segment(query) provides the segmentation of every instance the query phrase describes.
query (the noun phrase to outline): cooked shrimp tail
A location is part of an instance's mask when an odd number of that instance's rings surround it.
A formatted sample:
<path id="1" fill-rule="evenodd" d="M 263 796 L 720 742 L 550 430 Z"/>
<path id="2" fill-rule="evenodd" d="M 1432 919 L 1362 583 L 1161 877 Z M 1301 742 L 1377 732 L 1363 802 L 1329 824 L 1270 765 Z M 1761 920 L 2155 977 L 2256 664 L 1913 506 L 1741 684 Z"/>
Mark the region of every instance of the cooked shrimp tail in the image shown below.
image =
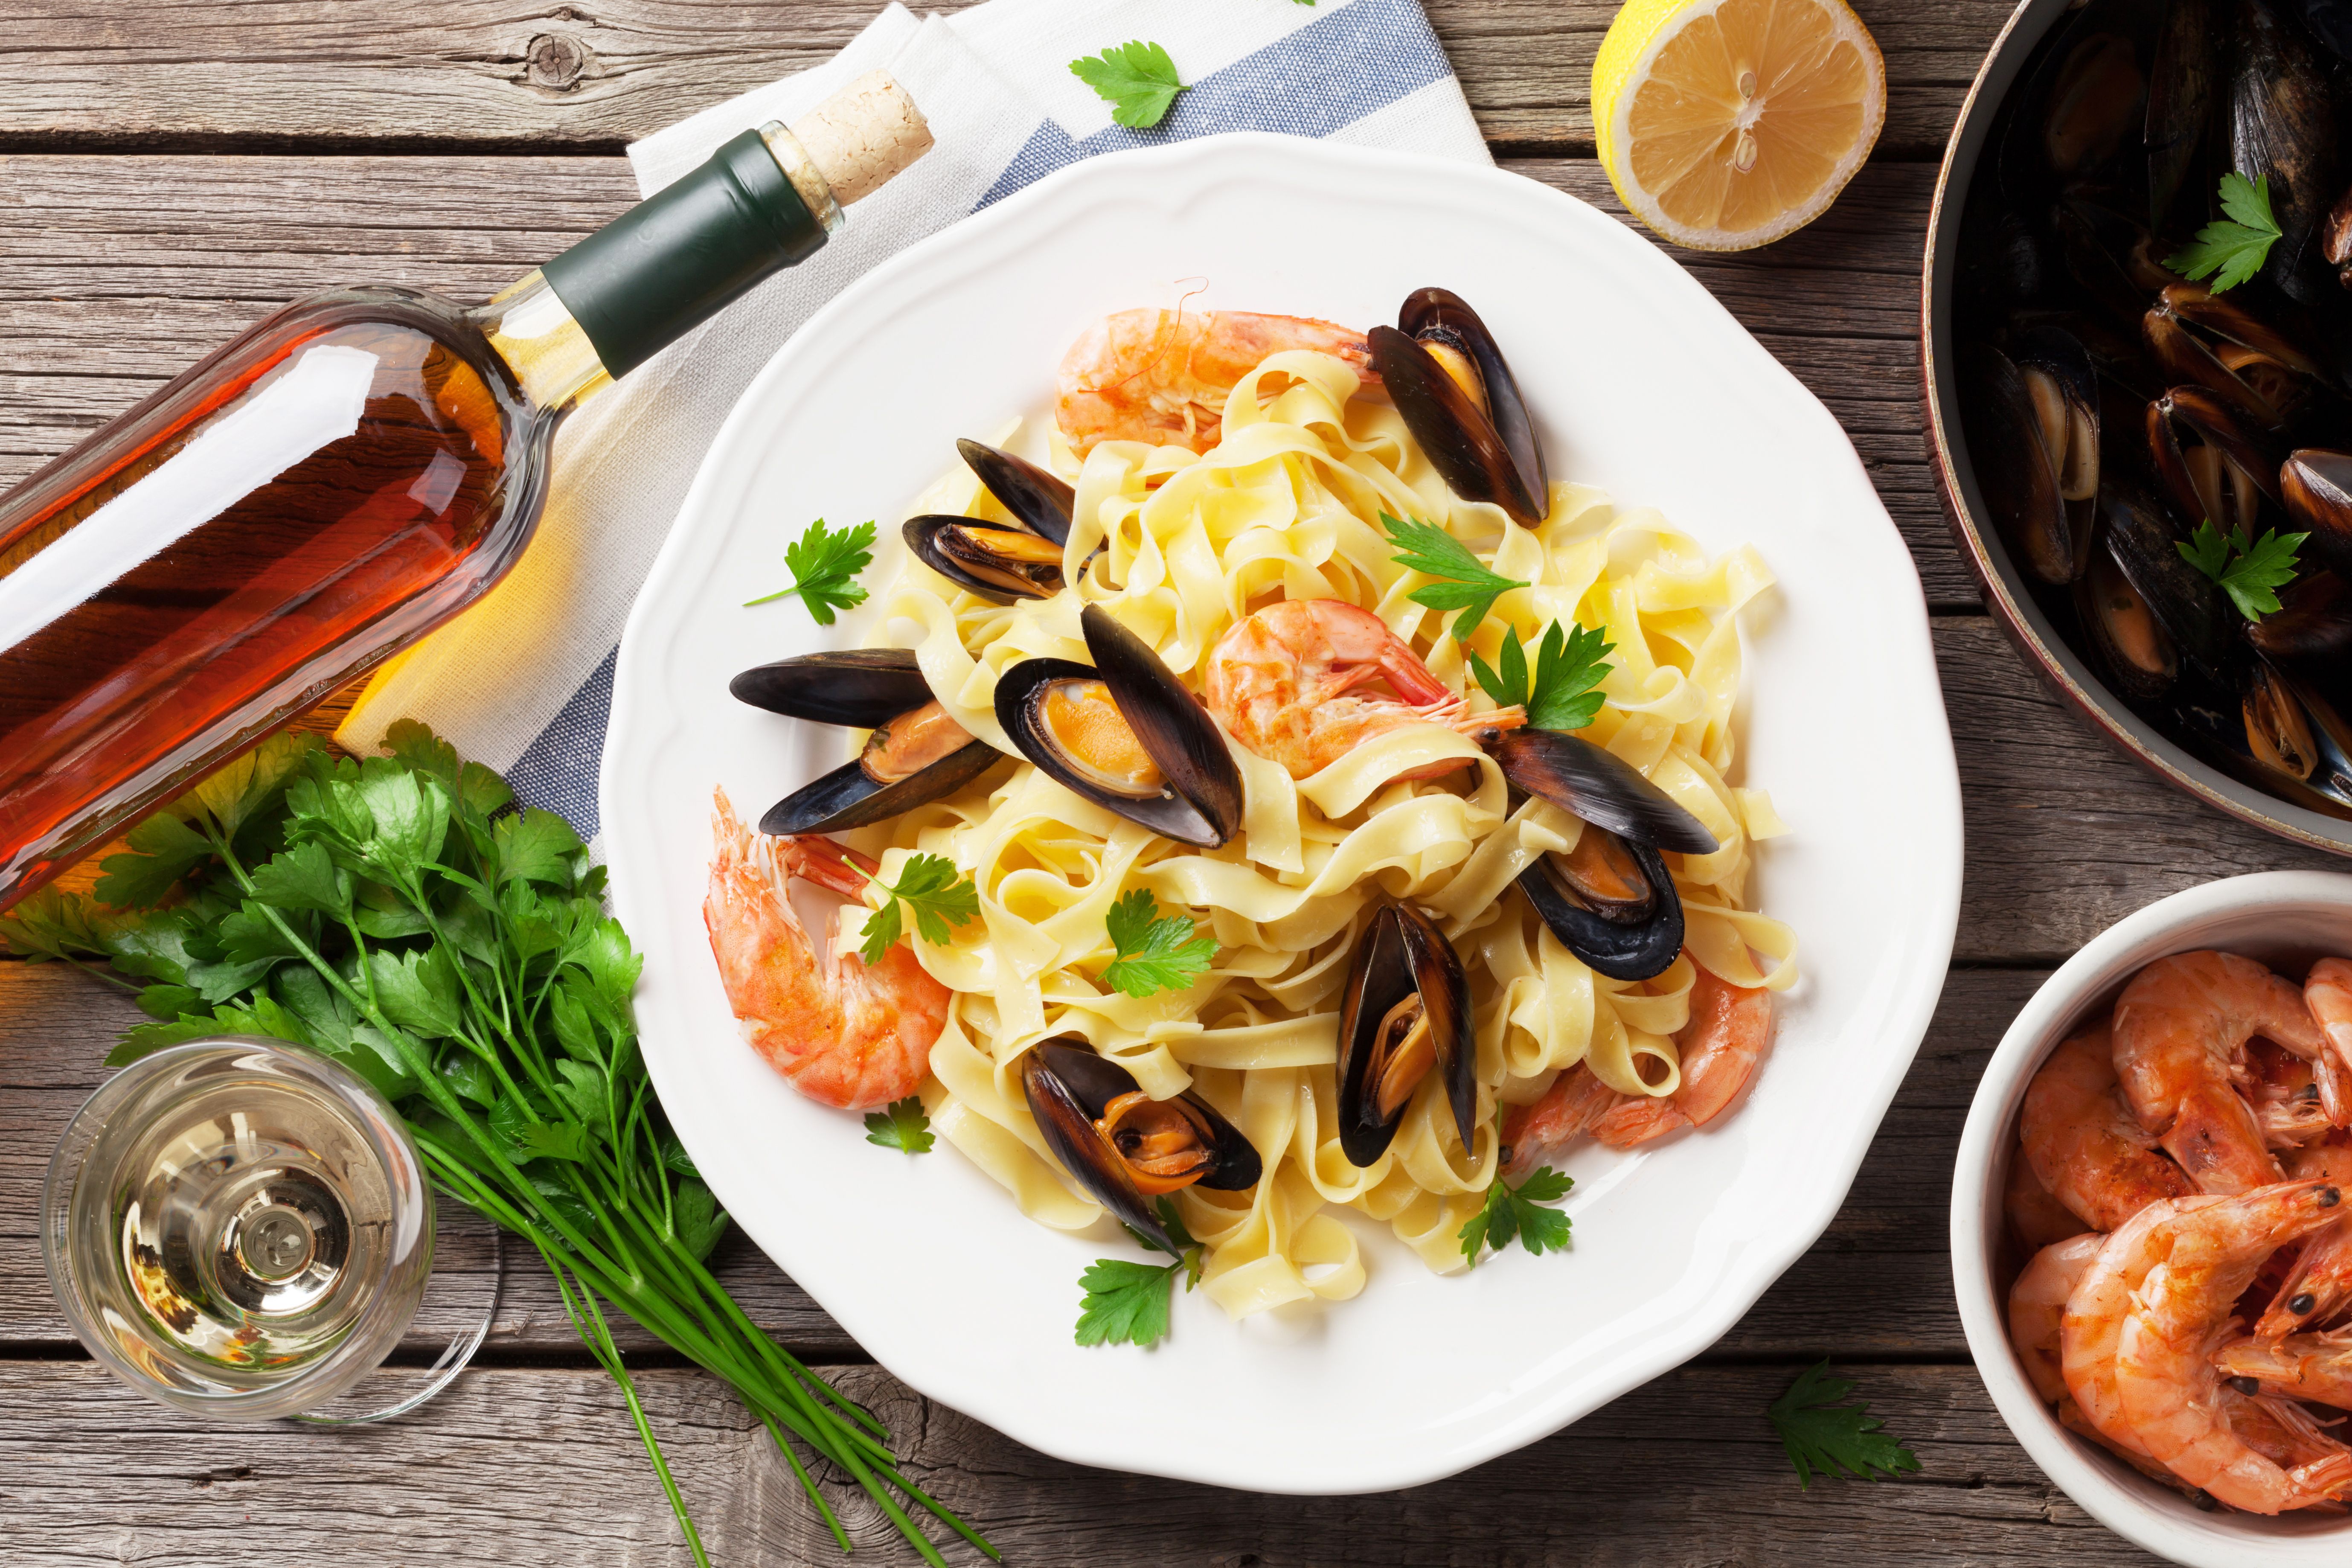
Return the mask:
<path id="1" fill-rule="evenodd" d="M 2042 1248 L 2029 1262 L 2011 1289 L 2008 1305 L 2008 1321 L 2012 1341 L 2032 1382 L 2045 1402 L 2054 1405 L 2068 1397 L 2063 1361 L 2062 1329 L 2068 1299 L 2107 1238 L 2101 1234 L 2085 1233 Z"/>
<path id="2" fill-rule="evenodd" d="M 1595 1135 L 1611 1148 L 1627 1149 L 1686 1128 L 1703 1127 L 1724 1112 L 1742 1091 L 1768 1050 L 1774 1032 L 1774 1005 L 1769 990 L 1732 986 L 1698 965 L 1686 1025 L 1675 1037 L 1680 1057 L 1681 1082 L 1673 1094 L 1662 1097 L 1627 1097 L 1596 1120 Z"/>
<path id="3" fill-rule="evenodd" d="M 2142 1127 L 2156 1136 L 2200 1191 L 2234 1194 L 2279 1182 L 2284 1173 L 2271 1152 L 2254 1111 L 2238 1086 L 2248 1042 L 2258 1035 L 2309 1061 L 2330 1049 L 2297 988 L 2252 961 L 2231 954 L 2201 950 L 2160 959 L 2137 974 L 2119 997 L 2112 1024 L 2115 1068 L 2126 1099 Z"/>

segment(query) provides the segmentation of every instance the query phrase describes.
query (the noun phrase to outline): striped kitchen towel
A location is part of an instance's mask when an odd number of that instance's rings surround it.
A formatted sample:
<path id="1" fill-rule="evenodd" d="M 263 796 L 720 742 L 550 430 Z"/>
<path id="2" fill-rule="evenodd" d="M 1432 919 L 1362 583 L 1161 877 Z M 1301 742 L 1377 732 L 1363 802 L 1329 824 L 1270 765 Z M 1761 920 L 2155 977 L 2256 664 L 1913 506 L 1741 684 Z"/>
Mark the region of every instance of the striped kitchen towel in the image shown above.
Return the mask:
<path id="1" fill-rule="evenodd" d="M 830 62 L 699 112 L 628 149 L 641 193 L 651 195 L 698 164 L 728 138 L 768 120 L 793 121 L 860 73 L 887 68 L 927 114 L 937 145 L 892 184 L 853 208 L 845 227 L 811 261 L 773 279 L 576 412 L 558 436 L 551 492 L 536 540 L 509 576 L 479 603 L 378 675 L 336 735 L 348 749 L 372 752 L 394 720 L 423 719 L 468 756 L 507 773 L 522 801 L 558 811 L 592 840 L 598 831 L 597 776 L 621 633 L 632 602 L 719 426 L 743 389 L 795 329 L 851 280 L 885 258 L 1067 164 L 1102 153 L 1242 129 L 1284 132 L 1486 162 L 1488 156 L 1455 78 L 1415 0 L 992 0 L 955 15 L 919 19 L 894 2 Z M 1111 124 L 1108 106 L 1069 72 L 1068 61 L 1137 37 L 1162 43 L 1190 86 L 1159 126 L 1140 132 Z"/>

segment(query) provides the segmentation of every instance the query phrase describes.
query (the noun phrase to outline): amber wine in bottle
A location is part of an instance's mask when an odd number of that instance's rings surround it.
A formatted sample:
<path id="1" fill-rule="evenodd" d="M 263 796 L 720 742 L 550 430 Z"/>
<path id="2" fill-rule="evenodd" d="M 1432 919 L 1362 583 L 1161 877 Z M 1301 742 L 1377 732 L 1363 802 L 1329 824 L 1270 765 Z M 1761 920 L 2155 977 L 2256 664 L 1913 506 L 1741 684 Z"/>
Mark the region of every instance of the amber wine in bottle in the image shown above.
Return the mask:
<path id="1" fill-rule="evenodd" d="M 772 123 L 726 142 L 707 163 L 477 309 L 410 289 L 364 286 L 312 296 L 267 319 L 0 499 L 0 910 L 72 863 L 121 826 L 444 621 L 495 584 L 527 546 L 546 493 L 551 437 L 565 413 L 777 270 L 812 256 L 843 220 L 842 208 L 879 186 L 930 144 L 919 114 L 888 77 L 873 73 L 789 128 Z"/>

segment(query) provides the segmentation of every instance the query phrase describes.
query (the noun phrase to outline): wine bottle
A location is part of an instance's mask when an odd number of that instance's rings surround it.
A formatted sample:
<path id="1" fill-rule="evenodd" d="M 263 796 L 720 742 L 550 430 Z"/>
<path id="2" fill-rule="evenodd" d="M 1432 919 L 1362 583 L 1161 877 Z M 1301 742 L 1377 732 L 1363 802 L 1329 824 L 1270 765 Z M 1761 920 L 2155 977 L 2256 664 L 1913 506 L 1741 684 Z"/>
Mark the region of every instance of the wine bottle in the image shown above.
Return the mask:
<path id="1" fill-rule="evenodd" d="M 891 178 L 931 144 L 923 119 L 895 82 L 878 71 L 860 79 L 789 129 L 773 122 L 730 140 L 705 164 L 475 309 L 406 288 L 355 287 L 312 295 L 268 317 L 0 499 L 0 910 L 74 862 L 133 818 L 422 636 L 490 589 L 529 544 L 547 491 L 551 440 L 566 413 L 772 274 L 812 256 L 843 221 L 843 209 Z"/>

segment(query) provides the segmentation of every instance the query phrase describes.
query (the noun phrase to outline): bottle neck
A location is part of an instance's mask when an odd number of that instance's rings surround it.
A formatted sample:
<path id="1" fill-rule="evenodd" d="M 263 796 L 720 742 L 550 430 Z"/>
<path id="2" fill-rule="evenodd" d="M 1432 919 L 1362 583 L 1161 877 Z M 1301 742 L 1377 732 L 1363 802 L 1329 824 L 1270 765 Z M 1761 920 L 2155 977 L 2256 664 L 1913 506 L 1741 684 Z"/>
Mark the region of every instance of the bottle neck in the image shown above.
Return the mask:
<path id="1" fill-rule="evenodd" d="M 561 411 L 611 384 L 612 379 L 589 336 L 538 268 L 534 269 L 468 315 L 510 369 L 534 408 Z"/>

